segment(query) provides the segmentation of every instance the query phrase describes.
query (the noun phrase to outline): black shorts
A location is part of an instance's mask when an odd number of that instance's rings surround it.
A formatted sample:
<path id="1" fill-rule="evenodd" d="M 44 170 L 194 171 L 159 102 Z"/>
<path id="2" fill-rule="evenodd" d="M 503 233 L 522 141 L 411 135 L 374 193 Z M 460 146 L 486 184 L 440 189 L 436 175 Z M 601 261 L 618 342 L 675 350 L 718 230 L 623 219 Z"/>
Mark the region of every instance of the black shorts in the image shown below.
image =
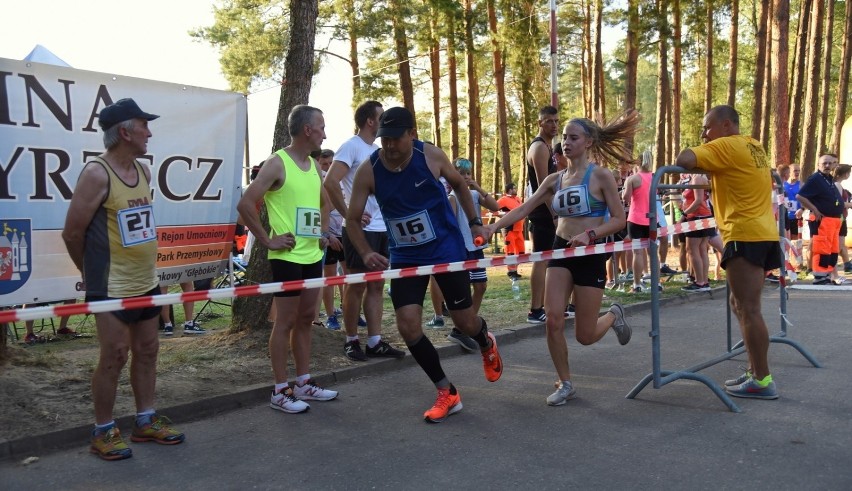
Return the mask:
<path id="1" fill-rule="evenodd" d="M 606 262 L 608 254 L 595 254 L 586 256 L 557 259 L 552 259 L 547 262 L 547 268 L 564 268 L 568 269 L 572 276 L 575 285 L 591 287 L 603 289 L 606 282 Z M 566 248 L 569 244 L 564 238 L 556 236 L 553 246 L 553 250 Z"/>
<path id="2" fill-rule="evenodd" d="M 159 316 L 162 308 L 161 306 L 156 306 L 152 307 L 145 307 L 137 309 L 129 309 L 109 312 L 124 323 L 128 325 L 134 324 L 138 322 L 148 320 Z M 86 295 L 85 302 L 92 302 L 106 300 L 113 300 L 117 298 L 107 296 L 95 295 Z M 158 295 L 162 294 L 159 286 L 156 287 L 144 294 L 125 298 L 134 298 L 148 296 Z"/>
<path id="3" fill-rule="evenodd" d="M 709 227 L 704 229 L 693 231 L 684 232 L 685 238 L 697 238 L 712 237 L 716 235 L 715 227 Z M 684 222 L 695 221 L 705 219 L 712 218 L 712 216 L 702 216 L 700 217 L 687 218 Z"/>
<path id="4" fill-rule="evenodd" d="M 318 278 L 323 276 L 322 264 L 322 260 L 309 264 L 301 264 L 279 259 L 269 259 L 273 282 L 282 282 Z M 292 291 L 280 291 L 273 294 L 276 297 L 293 297 L 301 295 L 304 290 L 294 290 Z"/>
<path id="5" fill-rule="evenodd" d="M 762 267 L 764 271 L 768 271 L 780 268 L 782 264 L 782 253 L 779 241 L 744 242 L 740 241 L 733 241 L 726 244 L 722 257 L 721 267 L 726 270 L 726 264 L 729 259 L 736 257 L 742 257 L 752 264 Z"/>
<path id="6" fill-rule="evenodd" d="M 333 265 L 338 263 L 344 261 L 344 250 L 335 250 L 329 247 L 327 247 L 325 251 L 323 263 L 326 265 Z M 342 241 L 342 237 L 337 237 L 338 240 Z"/>
<path id="7" fill-rule="evenodd" d="M 846 220 L 844 218 L 843 220 L 840 227 L 839 236 L 842 237 L 846 237 L 848 232 Z"/>
<path id="8" fill-rule="evenodd" d="M 533 219 L 531 218 L 529 222 L 530 234 L 533 252 L 539 252 L 551 250 L 556 234 L 556 228 L 552 219 Z"/>
<path id="9" fill-rule="evenodd" d="M 482 283 L 487 282 L 487 273 L 485 268 L 475 268 L 468 271 L 471 283 Z M 484 259 L 485 255 L 483 249 L 479 249 L 474 251 L 467 251 L 467 260 L 475 260 Z"/>
<path id="10" fill-rule="evenodd" d="M 351 270 L 362 272 L 369 269 L 364 264 L 361 257 L 350 240 L 347 233 L 347 228 L 343 227 L 343 249 L 347 267 Z M 365 231 L 364 234 L 368 244 L 372 250 L 386 257 L 389 257 L 388 240 L 388 236 L 386 232 L 373 232 Z"/>
<path id="11" fill-rule="evenodd" d="M 650 238 L 650 229 L 649 225 L 642 225 L 627 221 L 627 228 L 628 234 L 631 239 L 635 239 Z"/>
<path id="12" fill-rule="evenodd" d="M 469 275 L 467 271 L 457 271 L 433 275 L 440 288 L 449 310 L 460 310 L 472 306 L 472 301 Z M 392 279 L 390 283 L 392 302 L 395 310 L 413 304 L 423 306 L 426 291 L 430 276 L 424 275 L 420 276 Z M 409 264 L 391 264 L 392 269 L 421 266 Z"/>
<path id="13" fill-rule="evenodd" d="M 785 230 L 789 231 L 791 235 L 799 235 L 798 219 L 794 218 L 789 218 L 789 215 L 785 220 Z"/>

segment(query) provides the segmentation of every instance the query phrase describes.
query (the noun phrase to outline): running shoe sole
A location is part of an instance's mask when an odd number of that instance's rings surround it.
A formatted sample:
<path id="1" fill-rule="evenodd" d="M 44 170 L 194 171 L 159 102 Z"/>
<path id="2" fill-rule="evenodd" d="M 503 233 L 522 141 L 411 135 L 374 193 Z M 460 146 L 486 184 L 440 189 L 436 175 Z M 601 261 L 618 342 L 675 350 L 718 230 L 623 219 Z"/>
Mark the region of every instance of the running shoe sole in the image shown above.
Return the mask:
<path id="1" fill-rule="evenodd" d="M 451 415 L 455 414 L 463 409 L 463 405 L 461 401 L 459 402 L 450 408 L 449 408 L 446 416 L 442 418 L 431 418 L 427 416 L 424 416 L 424 421 L 431 423 L 440 423 L 447 419 Z"/>

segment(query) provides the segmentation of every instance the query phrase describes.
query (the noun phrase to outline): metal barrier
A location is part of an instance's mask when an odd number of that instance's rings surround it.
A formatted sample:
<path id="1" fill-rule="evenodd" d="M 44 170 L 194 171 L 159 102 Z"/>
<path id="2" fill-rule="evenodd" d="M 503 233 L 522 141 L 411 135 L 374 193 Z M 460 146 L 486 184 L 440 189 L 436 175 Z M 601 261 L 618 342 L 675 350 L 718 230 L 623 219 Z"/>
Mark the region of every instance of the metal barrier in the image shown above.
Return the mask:
<path id="1" fill-rule="evenodd" d="M 732 345 L 731 309 L 729 299 L 730 287 L 726 284 L 726 303 L 727 341 L 726 352 L 709 360 L 681 370 L 662 370 L 661 365 L 660 313 L 659 302 L 660 267 L 658 255 L 656 208 L 651 206 L 648 214 L 650 226 L 650 239 L 649 248 L 651 280 L 651 304 L 652 372 L 647 375 L 627 394 L 626 398 L 633 399 L 653 380 L 653 388 L 658 389 L 667 384 L 682 379 L 699 381 L 704 384 L 733 412 L 740 412 L 739 408 L 719 385 L 709 377 L 698 372 L 704 369 L 737 356 L 746 351 L 742 340 Z M 770 343 L 781 343 L 794 347 L 816 368 L 823 366 L 799 343 L 787 338 L 786 302 L 787 298 L 785 274 L 781 274 L 779 280 L 781 333 L 770 337 Z M 661 184 L 664 174 L 703 173 L 698 170 L 689 171 L 677 166 L 665 166 L 656 171 L 649 190 L 649 202 L 653 202 L 657 195 L 658 190 L 685 189 L 710 189 L 710 185 L 670 184 Z M 785 234 L 784 221 L 787 215 L 783 211 L 778 213 L 779 221 L 779 237 L 783 238 Z M 780 196 L 783 196 L 783 184 L 778 176 L 772 173 Z M 782 248 L 782 270 L 784 263 L 784 253 Z"/>

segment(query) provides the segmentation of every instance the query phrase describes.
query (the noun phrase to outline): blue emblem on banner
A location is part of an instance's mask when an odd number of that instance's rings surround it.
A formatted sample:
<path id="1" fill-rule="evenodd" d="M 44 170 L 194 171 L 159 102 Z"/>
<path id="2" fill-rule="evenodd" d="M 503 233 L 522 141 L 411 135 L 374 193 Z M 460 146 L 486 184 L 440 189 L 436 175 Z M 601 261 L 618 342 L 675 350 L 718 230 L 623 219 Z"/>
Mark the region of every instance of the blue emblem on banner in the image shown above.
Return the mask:
<path id="1" fill-rule="evenodd" d="M 6 294 L 16 291 L 26 283 L 30 276 L 32 266 L 31 219 L 0 219 L 2 230 L 0 234 L 0 295 Z"/>

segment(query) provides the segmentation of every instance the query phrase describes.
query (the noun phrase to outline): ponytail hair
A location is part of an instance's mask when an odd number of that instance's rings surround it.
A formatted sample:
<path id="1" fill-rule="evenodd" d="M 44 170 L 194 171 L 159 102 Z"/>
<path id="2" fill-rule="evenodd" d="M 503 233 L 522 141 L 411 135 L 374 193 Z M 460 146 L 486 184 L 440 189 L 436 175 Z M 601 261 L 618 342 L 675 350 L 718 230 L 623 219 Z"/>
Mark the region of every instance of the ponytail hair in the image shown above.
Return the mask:
<path id="1" fill-rule="evenodd" d="M 602 165 L 609 163 L 616 163 L 624 160 L 631 161 L 632 148 L 628 148 L 628 140 L 634 136 L 639 127 L 640 115 L 635 109 L 630 109 L 605 124 L 601 121 L 596 122 L 586 118 L 573 118 L 567 124 L 576 124 L 582 128 L 587 137 L 591 138 L 593 143 L 589 149 L 590 155 L 593 160 Z"/>

